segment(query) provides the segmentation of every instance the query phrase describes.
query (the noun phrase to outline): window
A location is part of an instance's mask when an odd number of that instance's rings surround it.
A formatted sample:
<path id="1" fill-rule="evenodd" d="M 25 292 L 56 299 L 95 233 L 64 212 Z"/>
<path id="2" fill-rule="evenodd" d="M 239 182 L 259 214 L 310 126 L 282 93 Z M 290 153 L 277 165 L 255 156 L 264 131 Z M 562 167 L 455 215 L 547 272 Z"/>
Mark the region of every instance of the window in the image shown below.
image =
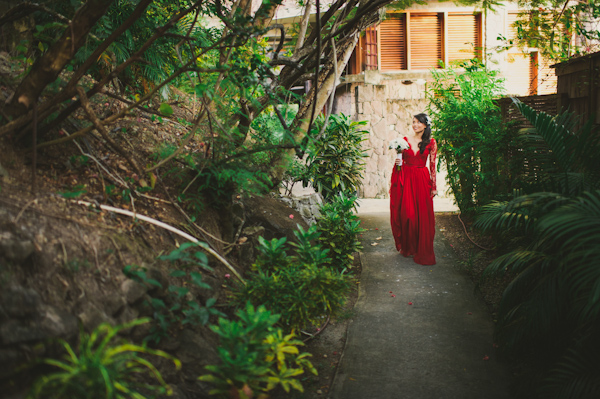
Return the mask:
<path id="1" fill-rule="evenodd" d="M 365 35 L 365 45 L 364 49 L 366 50 L 365 57 L 366 62 L 365 67 L 366 70 L 372 70 L 377 69 L 377 30 L 375 26 L 367 28 Z"/>
<path id="2" fill-rule="evenodd" d="M 550 68 L 551 62 L 540 55 L 536 48 L 528 48 L 524 50 L 514 47 L 509 50 L 507 55 L 508 69 L 505 85 L 506 89 L 509 94 L 525 95 L 533 95 L 552 94 L 556 92 L 557 79 L 553 69 Z M 510 40 L 514 40 L 517 36 L 517 32 L 514 25 L 519 17 L 520 12 L 508 12 L 506 21 L 508 29 L 506 37 Z"/>
<path id="3" fill-rule="evenodd" d="M 378 69 L 385 72 L 407 70 L 426 70 L 439 67 L 440 60 L 446 63 L 480 57 L 482 37 L 481 13 L 457 12 L 434 13 L 416 12 L 388 13 L 387 17 L 378 27 Z"/>

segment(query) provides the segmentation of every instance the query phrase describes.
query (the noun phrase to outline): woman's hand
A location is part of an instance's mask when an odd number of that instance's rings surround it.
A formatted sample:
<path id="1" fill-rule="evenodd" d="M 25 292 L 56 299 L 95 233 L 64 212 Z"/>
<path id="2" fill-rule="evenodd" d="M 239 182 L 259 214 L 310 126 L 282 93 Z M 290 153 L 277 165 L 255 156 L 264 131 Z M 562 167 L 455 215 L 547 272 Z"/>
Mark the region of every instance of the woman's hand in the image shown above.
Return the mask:
<path id="1" fill-rule="evenodd" d="M 431 190 L 431 196 L 432 198 L 438 194 L 438 191 L 436 190 Z"/>
<path id="2" fill-rule="evenodd" d="M 396 158 L 395 161 L 395 165 L 400 166 L 402 166 L 402 159 Z"/>

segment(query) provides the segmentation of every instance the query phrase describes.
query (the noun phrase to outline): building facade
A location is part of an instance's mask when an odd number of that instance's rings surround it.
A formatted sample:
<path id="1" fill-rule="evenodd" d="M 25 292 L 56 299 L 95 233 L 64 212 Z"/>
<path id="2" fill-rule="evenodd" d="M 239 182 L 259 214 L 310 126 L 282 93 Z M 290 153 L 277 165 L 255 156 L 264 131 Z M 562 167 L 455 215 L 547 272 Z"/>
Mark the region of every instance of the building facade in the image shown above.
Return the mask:
<path id="1" fill-rule="evenodd" d="M 336 91 L 336 100 L 333 112 L 351 115 L 356 120 L 367 120 L 370 134 L 365 146 L 368 156 L 361 194 L 363 198 L 384 198 L 388 196 L 389 185 L 394 159 L 393 150 L 388 150 L 388 143 L 397 136 L 411 135 L 412 116 L 425 110 L 427 106 L 426 93 L 428 83 L 432 78 L 430 70 L 469 59 L 478 58 L 484 60 L 489 67 L 499 70 L 505 81 L 506 94 L 517 95 L 549 94 L 556 92 L 556 78 L 549 64 L 539 57 L 536 49 L 529 49 L 525 52 L 515 48 L 505 49 L 505 42 L 515 37 L 515 30 L 512 26 L 519 12 L 515 5 L 499 8 L 495 13 L 485 12 L 469 7 L 462 7 L 446 2 L 429 2 L 425 5 L 416 5 L 411 9 L 399 11 L 388 11 L 385 18 L 379 25 L 369 28 L 361 37 L 354 53 L 348 64 L 342 81 Z M 440 195 L 447 195 L 443 167 L 438 178 Z"/>

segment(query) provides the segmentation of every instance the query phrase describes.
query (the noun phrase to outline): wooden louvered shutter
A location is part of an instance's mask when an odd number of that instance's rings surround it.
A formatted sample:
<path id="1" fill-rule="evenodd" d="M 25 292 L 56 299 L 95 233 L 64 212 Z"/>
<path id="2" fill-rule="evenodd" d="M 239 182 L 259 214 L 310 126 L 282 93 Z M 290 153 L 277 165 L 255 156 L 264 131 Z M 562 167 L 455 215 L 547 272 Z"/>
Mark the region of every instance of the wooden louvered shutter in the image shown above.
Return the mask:
<path id="1" fill-rule="evenodd" d="M 411 69 L 417 70 L 422 69 L 439 68 L 439 60 L 443 59 L 442 44 L 442 20 L 441 15 L 430 13 L 410 13 L 410 49 Z"/>
<path id="2" fill-rule="evenodd" d="M 481 57 L 481 14 L 455 13 L 448 13 L 447 22 L 447 40 L 448 62 L 476 58 Z"/>
<path id="3" fill-rule="evenodd" d="M 536 52 L 523 54 L 517 49 L 512 49 L 507 56 L 508 68 L 505 85 L 506 89 L 509 94 L 524 95 L 533 95 L 538 94 L 538 84 L 539 80 L 537 56 Z M 519 18 L 519 12 L 509 12 L 507 15 L 507 39 L 512 40 L 516 39 L 517 35 L 517 30 L 513 25 Z"/>
<path id="4" fill-rule="evenodd" d="M 380 59 L 381 63 L 380 70 L 385 71 L 403 70 L 407 69 L 406 44 L 406 15 L 402 14 L 398 16 L 394 15 L 390 16 L 380 24 L 379 30 L 380 36 Z"/>
<path id="5" fill-rule="evenodd" d="M 529 54 L 513 53 L 509 53 L 507 56 L 508 65 L 505 83 L 505 87 L 508 94 L 519 95 L 523 96 L 530 95 L 532 91 L 532 80 L 534 76 L 532 69 L 532 61 Z"/>
<path id="6" fill-rule="evenodd" d="M 517 35 L 517 30 L 514 26 L 514 24 L 518 19 L 519 12 L 510 12 L 508 13 L 507 14 L 507 26 L 508 28 L 506 38 L 510 40 L 512 40 L 516 39 Z"/>

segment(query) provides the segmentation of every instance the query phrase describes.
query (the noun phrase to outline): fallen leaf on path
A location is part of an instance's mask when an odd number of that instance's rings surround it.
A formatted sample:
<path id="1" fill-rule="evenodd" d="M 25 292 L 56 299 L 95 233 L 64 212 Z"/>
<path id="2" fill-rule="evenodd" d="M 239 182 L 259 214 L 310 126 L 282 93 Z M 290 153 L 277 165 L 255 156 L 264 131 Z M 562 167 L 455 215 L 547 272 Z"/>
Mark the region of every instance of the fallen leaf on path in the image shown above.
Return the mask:
<path id="1" fill-rule="evenodd" d="M 390 296 L 395 298 L 396 296 L 397 295 L 393 294 Z"/>
<path id="2" fill-rule="evenodd" d="M 488 357 L 487 355 L 483 357 L 484 362 L 485 361 L 489 360 L 489 355 Z"/>
<path id="3" fill-rule="evenodd" d="M 375 243 L 371 243 L 371 246 L 375 246 L 379 244 L 377 243 L 373 242 Z"/>
<path id="4" fill-rule="evenodd" d="M 377 237 L 376 240 L 380 240 L 384 237 Z"/>
<path id="5" fill-rule="evenodd" d="M 471 312 L 466 313 L 469 315 L 470 315 L 474 314 Z"/>
<path id="6" fill-rule="evenodd" d="M 413 303 L 412 302 L 408 302 L 408 305 L 412 305 Z"/>

